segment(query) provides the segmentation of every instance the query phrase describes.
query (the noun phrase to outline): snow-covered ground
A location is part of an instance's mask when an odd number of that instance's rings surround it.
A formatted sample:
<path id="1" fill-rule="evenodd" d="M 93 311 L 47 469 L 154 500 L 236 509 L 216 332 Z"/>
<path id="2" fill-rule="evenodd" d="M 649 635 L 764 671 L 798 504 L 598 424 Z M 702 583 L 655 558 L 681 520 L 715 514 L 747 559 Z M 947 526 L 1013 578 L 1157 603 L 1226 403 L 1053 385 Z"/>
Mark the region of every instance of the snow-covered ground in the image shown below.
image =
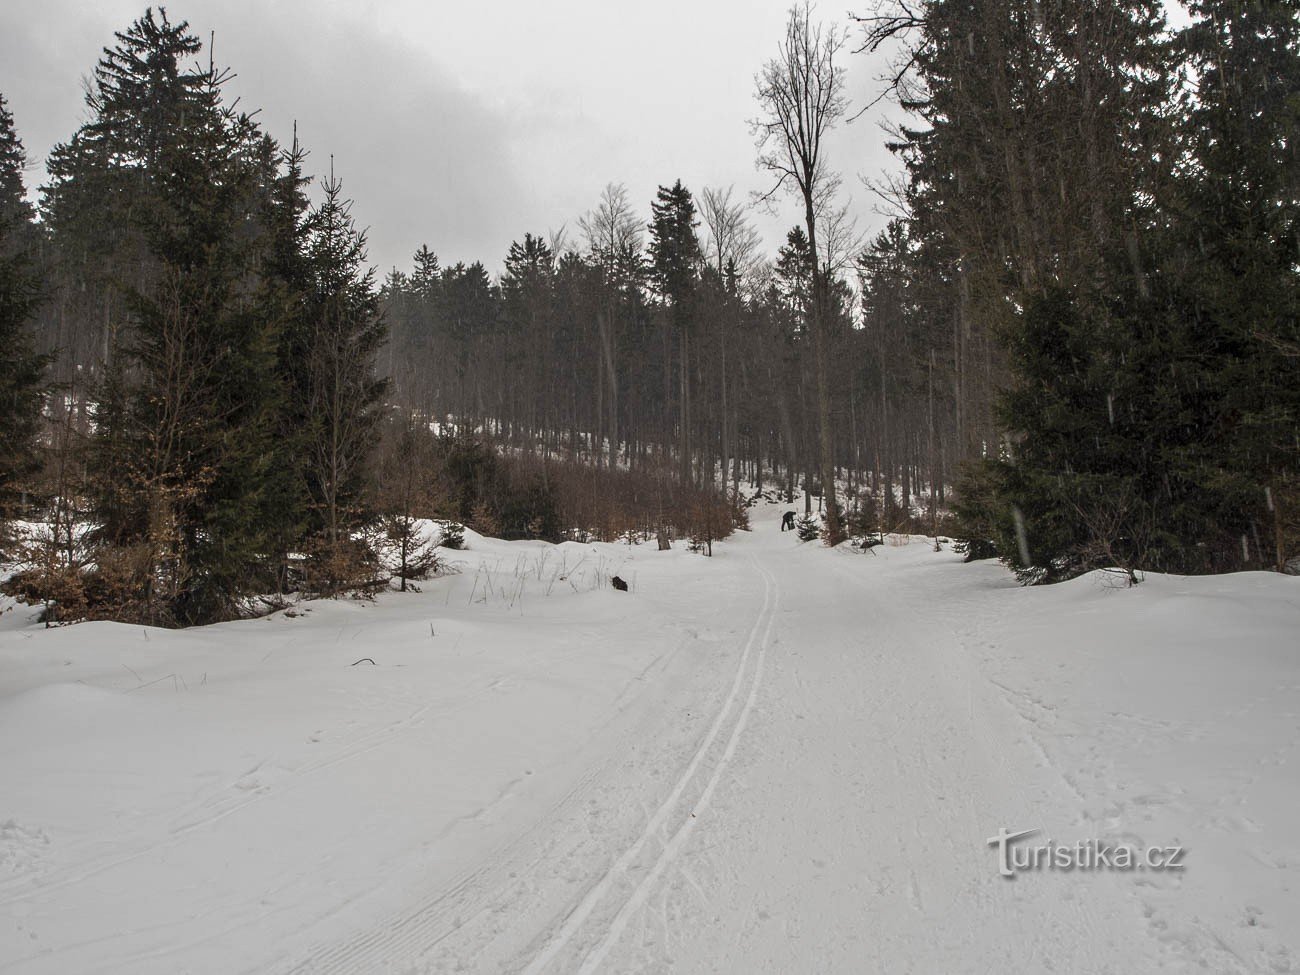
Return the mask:
<path id="1" fill-rule="evenodd" d="M 1097 574 L 1052 588 L 1019 589 L 996 564 L 966 565 L 917 538 L 862 553 L 797 544 L 773 506 L 756 509 L 754 530 L 715 547 L 715 558 L 643 547 L 501 543 L 472 536 L 459 573 L 374 603 L 313 602 L 306 612 L 176 633 L 100 623 L 44 631 L 22 607 L 0 619 L 0 973 L 730 972 L 1289 972 L 1300 964 L 1300 580 L 1264 574 L 1192 579 L 1153 576 L 1133 590 Z M 991 835 L 1033 828 L 1025 843 L 1101 841 L 1185 848 L 1182 871 L 1040 870 L 1002 878 Z M 598 585 L 612 571 L 633 584 L 626 595 Z"/>

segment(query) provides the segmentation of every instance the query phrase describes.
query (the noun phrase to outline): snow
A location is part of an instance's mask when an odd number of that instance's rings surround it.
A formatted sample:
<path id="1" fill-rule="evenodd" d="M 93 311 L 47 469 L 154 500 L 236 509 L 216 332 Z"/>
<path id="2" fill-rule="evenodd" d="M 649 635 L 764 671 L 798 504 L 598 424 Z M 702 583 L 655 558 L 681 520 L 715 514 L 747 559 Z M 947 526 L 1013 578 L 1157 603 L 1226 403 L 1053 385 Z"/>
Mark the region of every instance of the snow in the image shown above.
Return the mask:
<path id="1" fill-rule="evenodd" d="M 1284 972 L 1300 969 L 1300 841 L 1291 830 L 1300 801 L 1300 579 L 1257 573 L 1195 579 L 1152 575 L 1134 589 L 1101 572 L 1055 587 L 1021 589 L 994 563 L 967 565 L 923 539 L 894 537 L 868 554 L 801 544 L 778 528 L 781 505 L 753 508 L 754 531 L 715 546 L 715 558 L 646 546 L 506 543 L 468 534 L 456 573 L 366 602 L 314 602 L 272 617 L 179 632 L 100 623 L 44 630 L 22 606 L 0 620 L 0 972 L 782 972 Z M 988 839 L 1000 830 L 1040 829 L 1042 838 L 1185 846 L 1185 870 L 1169 872 L 1040 871 L 1003 879 Z M 615 572 L 633 584 L 629 594 L 604 584 Z"/>

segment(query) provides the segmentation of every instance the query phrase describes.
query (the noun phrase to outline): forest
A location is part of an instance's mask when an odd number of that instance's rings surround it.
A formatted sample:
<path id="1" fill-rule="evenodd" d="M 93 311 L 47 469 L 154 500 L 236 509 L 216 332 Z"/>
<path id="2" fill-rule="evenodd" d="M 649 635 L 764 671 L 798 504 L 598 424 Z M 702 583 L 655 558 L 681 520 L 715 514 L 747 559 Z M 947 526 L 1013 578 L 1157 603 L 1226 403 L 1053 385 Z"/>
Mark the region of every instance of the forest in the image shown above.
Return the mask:
<path id="1" fill-rule="evenodd" d="M 439 518 L 504 538 L 688 539 L 699 548 L 743 525 L 746 496 L 769 490 L 816 516 L 827 546 L 883 530 L 955 536 L 971 558 L 1000 557 L 1027 584 L 1065 579 L 1098 567 L 1185 573 L 1295 568 L 1300 536 L 1300 10 L 1285 0 L 1194 0 L 1176 29 L 1157 0 L 883 0 L 841 25 L 796 6 L 770 60 L 755 52 L 755 162 L 771 190 L 757 201 L 724 187 L 687 187 L 670 172 L 650 202 L 612 182 L 565 231 L 524 227 L 507 254 L 443 266 L 434 226 L 407 268 L 377 273 L 332 163 L 316 174 L 295 132 L 272 135 L 224 92 L 231 73 L 211 60 L 193 27 L 153 8 L 114 36 L 89 77 L 85 122 L 52 152 L 32 203 L 19 120 L 0 102 L 0 508 L 6 559 L 26 567 L 4 584 L 60 620 L 100 618 L 180 626 L 253 615 L 294 592 L 336 596 L 419 579 L 436 558 L 413 537 L 418 519 Z M 873 96 L 895 101 L 906 121 L 886 133 L 900 171 L 868 177 L 888 223 L 863 239 L 844 205 L 844 180 L 856 161 L 829 157 L 825 136 L 854 116 L 844 65 L 865 52 L 888 53 L 890 69 Z M 764 253 L 751 208 L 780 199 L 801 214 L 775 255 Z"/>

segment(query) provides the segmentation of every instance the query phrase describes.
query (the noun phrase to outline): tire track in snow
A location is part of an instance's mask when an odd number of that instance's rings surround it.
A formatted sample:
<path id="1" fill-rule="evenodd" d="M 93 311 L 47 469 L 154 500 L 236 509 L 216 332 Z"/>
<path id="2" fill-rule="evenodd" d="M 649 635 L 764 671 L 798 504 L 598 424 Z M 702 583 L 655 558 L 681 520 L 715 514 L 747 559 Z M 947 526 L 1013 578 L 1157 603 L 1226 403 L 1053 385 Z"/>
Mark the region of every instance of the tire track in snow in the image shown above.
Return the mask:
<path id="1" fill-rule="evenodd" d="M 739 697 L 747 674 L 751 674 L 749 691 L 736 719 L 723 752 L 699 799 L 689 808 L 649 869 L 618 909 L 595 948 L 587 955 L 580 970 L 581 975 L 596 971 L 623 932 L 630 918 L 640 909 L 668 864 L 672 862 L 692 831 L 699 812 L 706 810 L 718 783 L 733 756 L 757 696 L 772 627 L 776 616 L 777 588 L 774 577 L 754 559 L 754 564 L 764 582 L 764 602 L 744 646 L 730 691 L 706 735 L 671 792 L 647 822 L 642 832 L 591 888 L 529 964 L 522 969 L 522 975 L 540 975 L 570 943 L 613 888 L 615 882 L 626 875 L 648 842 L 669 825 L 669 819 L 721 732 Z M 753 668 L 749 667 L 751 657 L 757 657 Z"/>

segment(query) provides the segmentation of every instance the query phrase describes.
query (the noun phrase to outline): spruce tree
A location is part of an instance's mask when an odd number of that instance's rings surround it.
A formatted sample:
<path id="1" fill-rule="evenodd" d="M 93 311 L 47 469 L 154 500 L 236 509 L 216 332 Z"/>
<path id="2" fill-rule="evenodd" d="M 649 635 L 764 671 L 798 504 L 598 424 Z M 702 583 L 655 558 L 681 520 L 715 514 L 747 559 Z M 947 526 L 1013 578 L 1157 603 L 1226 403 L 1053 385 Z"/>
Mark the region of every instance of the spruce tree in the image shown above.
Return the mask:
<path id="1" fill-rule="evenodd" d="M 411 275 L 411 283 L 419 300 L 428 304 L 437 300 L 441 278 L 441 267 L 437 255 L 426 245 L 421 245 L 414 255 L 414 269 Z"/>
<path id="2" fill-rule="evenodd" d="M 1182 100 L 1187 122 L 1185 144 L 1192 162 L 1180 179 L 1181 202 L 1171 271 L 1179 280 L 1182 315 L 1195 332 L 1201 396 L 1214 397 L 1219 409 L 1205 433 L 1212 447 L 1250 486 L 1242 492 L 1250 561 L 1282 570 L 1300 542 L 1300 456 L 1295 435 L 1300 421 L 1300 222 L 1300 12 L 1294 4 L 1273 0 L 1233 0 L 1227 3 L 1192 3 L 1193 22 L 1179 37 L 1181 51 L 1197 78 L 1196 94 Z"/>
<path id="3" fill-rule="evenodd" d="M 512 379 L 508 384 L 507 418 L 522 422 L 525 446 L 530 449 L 539 426 L 540 395 L 545 386 L 554 318 L 554 257 L 547 243 L 539 236 L 527 232 L 522 242 L 511 242 L 500 284 L 502 303 L 503 363 Z"/>
<path id="4" fill-rule="evenodd" d="M 126 298 L 108 351 L 117 359 L 100 395 L 92 467 L 105 538 L 130 553 L 132 614 L 154 623 L 185 624 L 235 616 L 244 593 L 270 587 L 262 556 L 266 553 L 266 481 L 275 464 L 275 409 L 280 391 L 276 371 L 278 320 L 248 296 L 256 291 L 266 247 L 267 146 L 253 121 L 222 103 L 223 71 L 191 63 L 201 47 L 186 25 L 150 11 L 117 37 L 96 68 L 87 102 L 92 116 L 61 157 L 77 164 L 56 169 L 48 194 L 55 242 L 92 232 L 105 217 L 83 219 L 101 199 L 124 229 L 104 266 L 115 289 Z"/>
<path id="5" fill-rule="evenodd" d="M 812 283 L 815 265 L 803 227 L 795 226 L 788 232 L 785 244 L 779 249 L 774 268 L 774 279 L 790 312 L 789 327 L 791 336 L 806 340 L 808 336 L 809 310 L 812 299 Z"/>
<path id="6" fill-rule="evenodd" d="M 366 236 L 356 228 L 340 182 L 332 174 L 323 183 L 324 199 L 314 213 L 307 255 L 311 282 L 305 312 L 310 338 L 306 352 L 308 472 L 314 542 L 312 548 L 319 590 L 335 593 L 366 580 L 371 565 L 368 551 L 357 535 L 369 516 L 365 502 L 369 459 L 373 449 L 387 382 L 376 375 L 375 361 L 388 332 L 379 310 L 373 270 L 366 266 Z"/>
<path id="7" fill-rule="evenodd" d="M 312 339 L 307 310 L 312 278 L 307 251 L 315 220 L 305 191 L 311 181 L 304 171 L 306 152 L 298 141 L 296 130 L 290 148 L 281 151 L 269 138 L 265 140 L 266 233 L 269 238 L 262 264 L 261 314 L 277 326 L 275 375 L 270 396 L 274 428 L 273 461 L 268 470 L 259 518 L 264 526 L 269 563 L 275 567 L 276 590 L 283 593 L 297 582 L 290 577 L 290 557 L 305 536 L 309 525 L 308 456 L 310 417 L 307 401 L 310 384 L 308 365 Z"/>
<path id="8" fill-rule="evenodd" d="M 482 354 L 496 328 L 500 312 L 499 294 L 483 263 L 476 261 L 468 265 L 459 262 L 443 270 L 439 295 L 435 310 L 444 336 L 443 371 L 450 394 L 448 400 L 457 428 L 463 431 L 474 430 L 484 419 L 484 381 L 486 371 L 474 368 L 485 359 Z"/>
<path id="9" fill-rule="evenodd" d="M 25 154 L 4 99 L 0 94 L 0 351 L 0 453 L 0 521 L 12 514 L 18 495 L 18 481 L 37 466 L 37 435 L 45 388 L 45 370 L 50 357 L 34 353 L 28 326 L 40 299 L 38 280 L 31 261 L 31 249 L 36 233 L 31 221 L 32 211 L 26 200 L 22 179 Z"/>
<path id="10" fill-rule="evenodd" d="M 1168 281 L 1154 273 L 1165 221 L 1157 206 L 1174 151 L 1167 127 L 1171 70 L 1159 4 L 1141 0 L 1112 4 L 1062 3 L 1049 19 L 1033 4 L 1012 0 L 982 0 L 975 4 L 931 3 L 918 62 L 928 93 L 921 110 L 930 128 L 906 134 L 910 201 L 918 215 L 913 238 L 926 244 L 954 280 L 957 318 L 980 321 L 1000 342 L 1010 376 L 997 408 L 999 463 L 970 472 L 966 494 L 987 499 L 990 509 L 973 520 L 1002 525 L 999 552 L 1027 579 L 1051 581 L 1101 564 L 1189 569 L 1224 506 L 1189 477 L 1205 412 L 1196 399 L 1191 337 L 1171 309 Z"/>
<path id="11" fill-rule="evenodd" d="M 672 187 L 660 186 L 652 206 L 653 217 L 649 227 L 651 279 L 657 292 L 666 305 L 673 330 L 677 338 L 678 453 L 680 476 L 683 485 L 691 481 L 692 421 L 692 337 L 695 330 L 695 299 L 702 257 L 702 252 L 696 232 L 696 209 L 690 193 L 678 179 Z"/>

